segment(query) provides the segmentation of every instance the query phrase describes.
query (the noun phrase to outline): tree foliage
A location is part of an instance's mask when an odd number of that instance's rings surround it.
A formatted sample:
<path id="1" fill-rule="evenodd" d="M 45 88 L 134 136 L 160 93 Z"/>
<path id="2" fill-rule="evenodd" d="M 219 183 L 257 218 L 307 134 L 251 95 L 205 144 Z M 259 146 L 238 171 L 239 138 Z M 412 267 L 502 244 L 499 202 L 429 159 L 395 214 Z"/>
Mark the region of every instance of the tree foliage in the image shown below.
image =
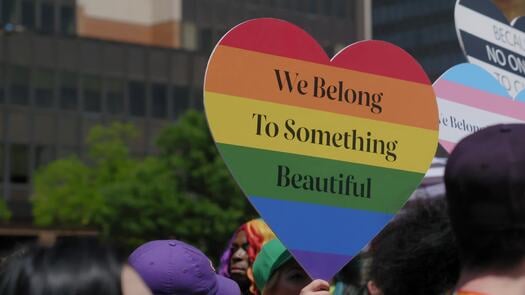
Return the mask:
<path id="1" fill-rule="evenodd" d="M 8 221 L 11 217 L 12 215 L 6 203 L 3 198 L 0 197 L 0 221 Z"/>
<path id="2" fill-rule="evenodd" d="M 227 240 L 240 223 L 255 215 L 232 178 L 216 149 L 202 113 L 190 111 L 175 124 L 164 129 L 156 142 L 160 153 L 141 160 L 132 158 L 129 152 L 129 142 L 138 134 L 131 124 L 115 123 L 108 127 L 97 126 L 91 130 L 87 140 L 88 146 L 87 160 L 83 161 L 76 157 L 57 160 L 37 172 L 33 200 L 33 211 L 36 224 L 42 226 L 92 227 L 99 229 L 103 238 L 112 240 L 125 249 L 129 250 L 148 240 L 170 238 L 185 240 L 199 247 L 213 257 L 217 258 Z"/>

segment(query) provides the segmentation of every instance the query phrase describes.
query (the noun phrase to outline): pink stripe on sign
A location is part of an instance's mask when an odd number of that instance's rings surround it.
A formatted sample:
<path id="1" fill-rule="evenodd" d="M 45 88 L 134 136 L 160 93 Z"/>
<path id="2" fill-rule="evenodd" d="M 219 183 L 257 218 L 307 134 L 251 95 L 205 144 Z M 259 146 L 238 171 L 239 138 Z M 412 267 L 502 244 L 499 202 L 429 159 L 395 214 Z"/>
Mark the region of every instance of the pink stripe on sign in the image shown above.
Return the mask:
<path id="1" fill-rule="evenodd" d="M 442 147 L 450 154 L 454 148 L 456 144 L 452 142 L 440 139 L 439 142 Z"/>
<path id="2" fill-rule="evenodd" d="M 525 103 L 521 102 L 515 101 L 510 97 L 505 97 L 482 91 L 453 82 L 442 79 L 434 84 L 434 89 L 438 98 L 484 110 L 490 112 L 514 118 L 520 120 L 525 121 Z"/>

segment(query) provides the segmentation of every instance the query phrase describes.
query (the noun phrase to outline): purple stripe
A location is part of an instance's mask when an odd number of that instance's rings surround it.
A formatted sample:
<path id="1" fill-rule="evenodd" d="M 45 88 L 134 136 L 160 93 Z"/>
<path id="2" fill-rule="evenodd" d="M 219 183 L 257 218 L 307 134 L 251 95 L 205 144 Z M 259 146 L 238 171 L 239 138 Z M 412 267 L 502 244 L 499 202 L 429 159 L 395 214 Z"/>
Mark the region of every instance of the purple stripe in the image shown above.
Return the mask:
<path id="1" fill-rule="evenodd" d="M 352 258 L 351 256 L 346 256 L 328 253 L 322 253 L 299 250 L 289 249 L 289 250 L 305 270 L 312 279 L 321 279 L 329 281 L 334 277 L 336 273 L 340 271 Z"/>
<path id="2" fill-rule="evenodd" d="M 438 98 L 465 105 L 484 110 L 490 112 L 510 117 L 520 120 L 525 121 L 525 104 L 515 101 L 510 97 L 501 96 L 482 91 L 453 82 L 442 79 L 434 84 L 434 89 Z"/>

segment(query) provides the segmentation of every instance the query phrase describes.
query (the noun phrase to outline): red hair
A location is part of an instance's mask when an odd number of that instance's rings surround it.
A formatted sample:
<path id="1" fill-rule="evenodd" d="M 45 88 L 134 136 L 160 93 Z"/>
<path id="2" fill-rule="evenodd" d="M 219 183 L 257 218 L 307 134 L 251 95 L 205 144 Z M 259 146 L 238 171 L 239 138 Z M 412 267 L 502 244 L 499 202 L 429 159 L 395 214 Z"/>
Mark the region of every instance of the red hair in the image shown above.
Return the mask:
<path id="1" fill-rule="evenodd" d="M 232 253 L 231 252 L 231 244 L 239 232 L 245 232 L 247 241 L 250 246 L 247 250 L 247 252 L 249 259 L 249 267 L 247 271 L 247 276 L 250 281 L 250 293 L 257 295 L 260 293 L 256 287 L 253 275 L 252 266 L 258 253 L 259 253 L 264 243 L 275 238 L 275 234 L 262 219 L 254 219 L 245 223 L 238 228 L 233 236 L 229 246 L 221 259 L 221 266 L 219 269 L 219 273 L 228 277 L 230 277 L 229 270 L 229 265 Z"/>

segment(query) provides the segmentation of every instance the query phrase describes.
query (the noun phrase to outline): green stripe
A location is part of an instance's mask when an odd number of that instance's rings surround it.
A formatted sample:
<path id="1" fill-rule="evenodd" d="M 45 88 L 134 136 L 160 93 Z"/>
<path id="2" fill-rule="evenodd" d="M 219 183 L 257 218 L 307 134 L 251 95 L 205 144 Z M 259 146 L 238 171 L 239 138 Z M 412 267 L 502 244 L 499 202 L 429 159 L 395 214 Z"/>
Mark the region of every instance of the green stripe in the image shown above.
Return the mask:
<path id="1" fill-rule="evenodd" d="M 235 179 L 241 186 L 246 195 L 293 201 L 297 201 L 338 207 L 358 209 L 395 214 L 422 180 L 423 174 L 330 160 L 287 153 L 283 153 L 226 144 L 216 143 L 219 149 Z M 357 197 L 353 195 L 353 188 L 350 195 L 346 195 L 346 180 L 343 184 L 343 195 L 339 194 L 338 182 L 334 182 L 336 193 L 314 191 L 302 188 L 293 188 L 291 184 L 293 174 L 309 175 L 313 177 L 329 178 L 333 176 L 339 180 L 339 174 L 343 174 L 345 180 L 347 175 L 353 175 L 357 182 L 366 183 L 368 177 L 372 181 L 370 198 Z M 290 186 L 284 187 L 285 181 L 281 176 L 281 186 L 278 186 L 278 171 L 280 165 L 288 167 L 290 171 L 288 178 L 290 182 Z M 296 185 L 304 184 L 304 182 L 298 181 Z"/>

